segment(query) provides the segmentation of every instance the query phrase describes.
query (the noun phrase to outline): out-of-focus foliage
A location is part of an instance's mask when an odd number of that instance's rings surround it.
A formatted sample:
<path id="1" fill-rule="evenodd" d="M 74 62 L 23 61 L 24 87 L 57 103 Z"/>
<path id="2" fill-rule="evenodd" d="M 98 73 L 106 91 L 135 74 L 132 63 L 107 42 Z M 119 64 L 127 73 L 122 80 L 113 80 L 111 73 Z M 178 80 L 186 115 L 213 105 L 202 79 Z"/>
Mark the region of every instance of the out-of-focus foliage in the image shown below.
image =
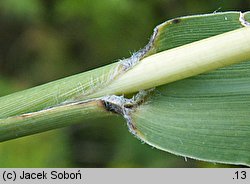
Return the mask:
<path id="1" fill-rule="evenodd" d="M 135 51 L 143 47 L 148 41 L 154 27 L 160 23 L 171 18 L 186 15 L 204 13 L 210 13 L 219 9 L 219 11 L 238 10 L 244 11 L 250 9 L 250 2 L 245 0 L 200 1 L 190 0 L 157 0 L 153 1 L 149 0 L 142 1 L 124 0 L 89 1 L 85 0 L 1 0 L 0 6 L 0 96 L 16 91 L 101 66 L 121 58 L 130 56 Z M 125 123 L 121 118 L 115 119 L 104 119 L 77 125 L 68 128 L 27 137 L 16 140 L 0 143 L 0 167 L 219 167 L 224 165 L 215 165 L 182 158 L 152 148 L 135 139 L 127 130 Z"/>

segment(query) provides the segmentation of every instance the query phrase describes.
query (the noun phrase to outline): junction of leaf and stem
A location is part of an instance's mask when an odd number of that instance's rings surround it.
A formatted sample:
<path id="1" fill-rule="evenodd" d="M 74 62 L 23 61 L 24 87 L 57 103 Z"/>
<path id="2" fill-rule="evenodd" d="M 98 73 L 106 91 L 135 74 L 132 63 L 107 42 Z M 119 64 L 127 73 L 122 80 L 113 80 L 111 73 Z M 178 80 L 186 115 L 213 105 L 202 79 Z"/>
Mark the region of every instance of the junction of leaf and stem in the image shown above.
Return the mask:
<path id="1" fill-rule="evenodd" d="M 110 96 L 106 96 L 101 99 L 104 106 L 107 111 L 108 111 L 122 115 L 125 119 L 130 132 L 137 137 L 138 132 L 137 131 L 136 126 L 135 126 L 131 117 L 131 113 L 137 110 L 135 109 L 144 102 L 146 101 L 149 95 L 154 89 L 153 87 L 152 89 L 146 90 L 142 90 L 140 91 L 131 98 L 127 98 L 123 96 L 112 95 Z"/>

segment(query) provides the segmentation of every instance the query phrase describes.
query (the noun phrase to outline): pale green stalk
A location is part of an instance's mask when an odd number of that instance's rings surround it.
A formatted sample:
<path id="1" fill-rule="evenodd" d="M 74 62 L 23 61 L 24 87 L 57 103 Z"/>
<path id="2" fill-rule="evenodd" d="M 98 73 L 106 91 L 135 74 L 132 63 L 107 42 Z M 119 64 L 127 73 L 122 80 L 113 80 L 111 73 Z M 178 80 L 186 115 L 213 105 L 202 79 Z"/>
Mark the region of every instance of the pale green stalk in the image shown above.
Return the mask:
<path id="1" fill-rule="evenodd" d="M 250 60 L 250 27 L 246 27 L 222 34 L 179 47 L 161 52 L 148 57 L 142 60 L 132 69 L 113 82 L 112 84 L 107 86 L 101 93 L 112 94 L 112 93 L 119 94 L 124 94 L 138 91 L 142 89 L 146 89 L 150 88 L 182 79 L 223 67 L 240 62 Z"/>

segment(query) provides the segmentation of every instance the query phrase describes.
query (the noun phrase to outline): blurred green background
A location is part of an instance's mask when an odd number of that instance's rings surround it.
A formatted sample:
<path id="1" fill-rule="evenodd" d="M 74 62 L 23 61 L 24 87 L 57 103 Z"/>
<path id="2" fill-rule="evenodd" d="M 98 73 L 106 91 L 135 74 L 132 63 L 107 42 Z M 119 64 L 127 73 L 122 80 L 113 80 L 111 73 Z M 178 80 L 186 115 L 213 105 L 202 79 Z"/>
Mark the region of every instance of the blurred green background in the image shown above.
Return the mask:
<path id="1" fill-rule="evenodd" d="M 242 0 L 198 1 L 192 0 L 116 0 L 95 1 L 84 0 L 0 0 L 0 96 L 48 82 L 54 80 L 98 67 L 128 57 L 133 53 L 146 45 L 155 26 L 171 18 L 192 14 L 211 13 L 217 10 L 221 11 L 236 10 L 245 11 L 250 9 L 250 0 Z M 0 143 L 0 167 L 228 167 L 230 166 L 197 161 L 177 156 L 155 149 L 139 141 L 128 132 L 125 121 L 117 116 L 112 119 L 99 119 L 95 121 L 81 123 L 77 125 Z"/>

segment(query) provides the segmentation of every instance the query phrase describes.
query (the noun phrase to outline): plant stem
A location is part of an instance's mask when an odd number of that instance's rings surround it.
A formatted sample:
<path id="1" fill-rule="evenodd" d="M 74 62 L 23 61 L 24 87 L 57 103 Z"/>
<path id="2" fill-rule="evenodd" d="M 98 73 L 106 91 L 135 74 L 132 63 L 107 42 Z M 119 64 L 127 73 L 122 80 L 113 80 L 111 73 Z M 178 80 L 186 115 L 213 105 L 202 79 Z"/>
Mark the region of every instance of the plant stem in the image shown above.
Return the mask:
<path id="1" fill-rule="evenodd" d="M 26 113 L 39 111 L 50 107 L 57 106 L 65 102 L 74 101 L 74 97 L 81 96 L 81 100 L 86 100 L 88 94 L 93 94 L 95 89 L 102 86 L 107 84 L 113 74 L 117 69 L 118 62 L 112 64 L 89 71 L 61 79 L 51 82 L 35 87 L 25 90 L 11 94 L 6 96 L 0 97 L 0 119 L 18 115 Z"/>
<path id="2" fill-rule="evenodd" d="M 19 116 L 15 116 L 3 119 L 0 119 L 0 142 L 19 137 L 36 133 L 43 132 L 49 130 L 66 126 L 70 124 L 76 123 L 82 120 L 88 120 L 92 118 L 104 117 L 111 115 L 111 113 L 107 113 L 101 100 L 92 100 L 90 101 L 80 102 L 63 105 L 36 112 L 24 114 Z"/>
<path id="3" fill-rule="evenodd" d="M 101 117 L 109 115 L 99 98 L 108 95 L 116 95 L 127 94 L 135 92 L 182 79 L 239 62 L 250 60 L 250 28 L 246 27 L 205 39 L 189 44 L 152 55 L 143 59 L 136 65 L 127 71 L 120 70 L 119 63 L 116 63 L 87 72 L 53 82 L 40 86 L 16 93 L 0 98 L 0 141 L 6 140 L 52 129 L 72 124 L 82 119 L 86 119 L 97 116 Z"/>
<path id="4" fill-rule="evenodd" d="M 26 90 L 8 95 L 0 98 L 0 118 L 5 118 L 31 112 L 35 112 L 44 109 L 58 105 L 66 101 L 83 100 L 94 98 L 99 98 L 108 95 L 119 95 L 136 92 L 140 90 L 150 88 L 182 79 L 225 66 L 239 62 L 250 60 L 250 27 L 245 27 L 239 29 L 205 39 L 172 49 L 164 51 L 142 59 L 139 63 L 124 73 L 118 70 L 119 66 L 119 62 L 86 72 L 52 82 Z"/>
<path id="5" fill-rule="evenodd" d="M 250 60 L 250 27 L 245 27 L 239 29 L 215 36 L 172 49 L 161 52 L 148 57 L 142 60 L 133 68 L 116 80 L 110 85 L 105 88 L 102 92 L 108 94 L 112 93 L 117 94 L 124 94 L 138 91 L 142 89 L 146 89 L 150 88 L 175 81 L 189 77 L 233 64 L 244 61 Z"/>

